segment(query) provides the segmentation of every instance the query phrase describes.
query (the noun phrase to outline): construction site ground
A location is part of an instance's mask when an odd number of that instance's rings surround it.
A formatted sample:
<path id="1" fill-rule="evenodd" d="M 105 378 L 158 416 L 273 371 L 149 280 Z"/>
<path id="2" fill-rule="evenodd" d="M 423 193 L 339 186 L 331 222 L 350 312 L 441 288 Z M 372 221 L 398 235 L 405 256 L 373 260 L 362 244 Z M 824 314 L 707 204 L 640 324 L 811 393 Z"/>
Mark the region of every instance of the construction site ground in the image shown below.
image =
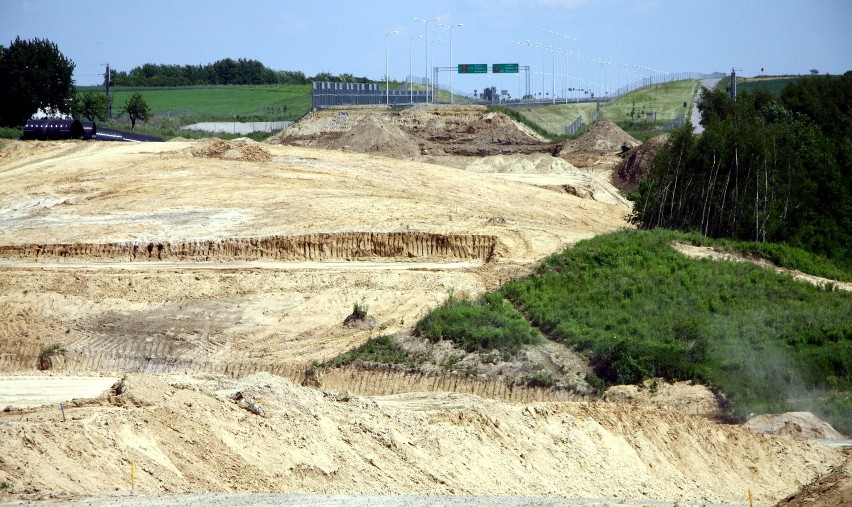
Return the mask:
<path id="1" fill-rule="evenodd" d="M 714 423 L 715 397 L 702 386 L 668 385 L 650 400 L 647 389 L 613 391 L 605 403 L 573 390 L 524 388 L 491 371 L 462 375 L 455 370 L 339 369 L 316 375 L 312 367 L 378 335 L 394 335 L 404 343 L 417 320 L 449 297 L 474 297 L 532 269 L 543 258 L 582 239 L 628 226 L 629 203 L 612 187 L 611 175 L 628 140 L 610 124 L 568 145 L 545 142 L 505 116 L 473 107 L 396 110 L 355 109 L 313 113 L 263 144 L 245 140 L 124 144 L 80 141 L 8 142 L 0 151 L 0 347 L 0 485 L 0 501 L 72 501 L 96 497 L 123 506 L 130 489 L 143 504 L 172 493 L 256 492 L 385 495 L 390 505 L 398 495 L 449 495 L 497 498 L 593 499 L 585 503 L 614 501 L 746 504 L 749 490 L 759 505 L 772 505 L 844 463 L 844 453 L 807 439 L 763 435 L 747 428 Z M 554 344 L 526 355 L 580 379 L 588 366 L 569 349 Z M 344 325 L 355 304 L 369 308 L 371 326 Z"/>

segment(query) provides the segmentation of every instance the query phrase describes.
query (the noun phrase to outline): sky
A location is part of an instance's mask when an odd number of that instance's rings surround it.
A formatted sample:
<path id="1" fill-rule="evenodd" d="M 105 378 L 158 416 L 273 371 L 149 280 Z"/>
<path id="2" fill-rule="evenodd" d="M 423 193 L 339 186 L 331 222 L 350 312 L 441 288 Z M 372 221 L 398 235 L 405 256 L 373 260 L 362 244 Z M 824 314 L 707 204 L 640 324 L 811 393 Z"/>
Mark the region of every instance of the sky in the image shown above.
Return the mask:
<path id="1" fill-rule="evenodd" d="M 123 72 L 146 63 L 203 65 L 227 57 L 256 59 L 273 69 L 303 71 L 308 77 L 324 71 L 383 80 L 386 68 L 391 79 L 406 80 L 409 72 L 421 80 L 427 68 L 472 63 L 516 63 L 529 67 L 533 93 L 559 93 L 568 81 L 603 93 L 643 77 L 688 72 L 729 72 L 735 67 L 742 76 L 800 74 L 816 69 L 821 73 L 839 74 L 852 69 L 852 0 L 441 0 L 241 0 L 111 0 L 0 0 L 0 44 L 7 45 L 16 38 L 47 38 L 76 64 L 75 80 L 78 85 L 100 84 L 106 63 Z M 439 82 L 466 93 L 489 86 L 519 91 L 519 75 L 476 75 L 440 72 Z M 441 19 L 427 24 L 413 19 Z"/>

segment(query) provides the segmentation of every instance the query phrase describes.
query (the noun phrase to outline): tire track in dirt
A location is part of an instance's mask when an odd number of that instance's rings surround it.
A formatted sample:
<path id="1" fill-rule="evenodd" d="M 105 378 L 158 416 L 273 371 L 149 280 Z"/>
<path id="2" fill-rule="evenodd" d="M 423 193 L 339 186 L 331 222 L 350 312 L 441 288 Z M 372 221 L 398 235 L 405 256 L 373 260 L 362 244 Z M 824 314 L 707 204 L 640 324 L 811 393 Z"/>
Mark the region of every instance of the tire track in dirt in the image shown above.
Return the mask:
<path id="1" fill-rule="evenodd" d="M 220 361 L 175 355 L 164 349 L 162 343 L 150 346 L 151 353 L 144 358 L 124 347 L 113 347 L 107 350 L 88 347 L 84 350 L 66 350 L 49 358 L 49 371 L 54 373 L 77 374 L 100 372 L 143 373 L 148 374 L 191 373 L 220 374 L 237 379 L 262 372 L 271 373 L 288 379 L 298 384 L 338 393 L 338 397 L 357 396 L 382 396 L 421 392 L 447 392 L 467 394 L 510 402 L 571 401 L 589 401 L 590 397 L 569 390 L 550 387 L 533 387 L 467 376 L 455 373 L 411 371 L 390 365 L 378 365 L 367 368 L 356 365 L 315 371 L 302 365 L 243 360 L 228 360 Z M 12 353 L 4 353 L 0 358 L 0 370 L 7 373 L 35 371 L 40 348 L 26 347 Z"/>

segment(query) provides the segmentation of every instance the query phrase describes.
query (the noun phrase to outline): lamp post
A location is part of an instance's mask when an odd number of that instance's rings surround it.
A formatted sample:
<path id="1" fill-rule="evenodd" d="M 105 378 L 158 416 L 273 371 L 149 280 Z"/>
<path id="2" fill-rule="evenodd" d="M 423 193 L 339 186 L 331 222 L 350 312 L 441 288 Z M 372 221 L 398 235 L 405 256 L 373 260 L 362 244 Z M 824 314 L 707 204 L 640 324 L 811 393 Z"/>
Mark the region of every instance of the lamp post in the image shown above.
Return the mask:
<path id="1" fill-rule="evenodd" d="M 555 31 L 548 29 L 542 28 L 541 31 L 545 31 L 551 33 L 554 38 L 552 47 L 551 45 L 552 53 L 552 88 L 551 92 L 552 98 L 552 103 L 555 104 L 555 50 L 556 44 L 555 39 L 556 35 L 557 35 Z"/>
<path id="2" fill-rule="evenodd" d="M 413 99 L 412 74 L 412 51 L 413 41 L 416 37 L 418 39 L 423 38 L 423 36 L 417 36 L 415 37 L 413 35 L 410 39 L 409 54 L 409 79 L 408 77 L 410 96 L 410 100 L 412 104 L 414 103 Z"/>
<path id="3" fill-rule="evenodd" d="M 555 33 L 558 35 L 566 39 L 566 48 L 565 52 L 566 58 L 565 69 L 565 102 L 567 105 L 568 99 L 568 95 L 567 91 L 568 85 L 568 61 L 570 52 L 568 45 L 570 40 L 578 41 L 577 39 L 561 33 Z M 579 57 L 578 59 L 578 69 L 579 67 Z"/>
<path id="4" fill-rule="evenodd" d="M 510 41 L 511 44 L 518 44 L 518 55 L 519 53 L 518 62 L 519 67 L 518 72 L 518 101 L 521 102 L 523 97 L 521 81 L 521 74 L 520 70 L 521 60 L 521 50 L 524 44 L 526 43 L 518 41 Z M 526 44 L 530 43 L 527 39 Z"/>
<path id="5" fill-rule="evenodd" d="M 443 26 L 449 29 L 450 34 L 449 38 L 450 60 L 450 85 L 449 89 L 450 95 L 450 101 L 451 105 L 454 101 L 453 90 L 453 76 L 454 72 L 453 63 L 452 35 L 452 29 L 458 27 L 462 27 L 463 24 L 448 25 L 444 25 L 439 23 L 439 26 Z"/>
<path id="6" fill-rule="evenodd" d="M 434 102 L 434 81 L 430 80 L 431 91 L 430 94 L 432 97 L 432 102 Z M 438 38 L 430 43 L 430 45 L 434 45 L 433 44 L 442 42 L 442 38 Z M 431 60 L 428 67 L 433 68 L 434 66 L 432 61 Z"/>
<path id="7" fill-rule="evenodd" d="M 541 95 L 544 95 L 545 91 L 545 70 L 544 72 L 545 66 L 545 54 L 546 46 L 540 43 L 535 46 L 542 49 L 542 72 L 541 70 L 542 78 Z"/>
<path id="8" fill-rule="evenodd" d="M 430 68 L 428 52 L 429 54 L 428 28 L 428 24 L 433 21 L 440 21 L 440 18 L 437 17 L 432 19 L 424 19 L 416 17 L 412 20 L 424 22 L 425 26 L 425 57 L 424 61 L 425 67 L 425 76 L 427 83 L 427 90 L 429 87 L 429 66 Z M 427 102 L 429 102 L 429 94 L 427 94 Z"/>
<path id="9" fill-rule="evenodd" d="M 388 71 L 389 73 L 388 64 L 388 39 L 390 35 L 395 35 L 399 33 L 398 29 L 397 31 L 394 31 L 386 33 L 386 105 L 389 105 L 389 76 Z"/>

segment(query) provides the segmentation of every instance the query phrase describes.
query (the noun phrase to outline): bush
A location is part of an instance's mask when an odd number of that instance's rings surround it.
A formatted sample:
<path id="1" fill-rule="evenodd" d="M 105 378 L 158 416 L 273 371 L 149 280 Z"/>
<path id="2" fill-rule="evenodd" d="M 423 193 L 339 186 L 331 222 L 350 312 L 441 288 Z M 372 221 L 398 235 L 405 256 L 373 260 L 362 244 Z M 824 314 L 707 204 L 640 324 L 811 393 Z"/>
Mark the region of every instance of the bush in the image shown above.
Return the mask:
<path id="1" fill-rule="evenodd" d="M 492 293 L 475 302 L 450 297 L 442 306 L 434 310 L 416 324 L 415 330 L 417 334 L 435 342 L 442 340 L 450 340 L 459 347 L 469 352 L 486 351 L 497 349 L 503 351 L 516 351 L 524 345 L 541 343 L 541 338 L 536 330 L 532 328 L 523 316 L 518 312 L 499 295 Z"/>
<path id="2" fill-rule="evenodd" d="M 357 360 L 368 362 L 394 364 L 398 364 L 406 366 L 415 366 L 420 358 L 409 353 L 394 343 L 391 336 L 385 335 L 370 339 L 362 345 L 340 355 L 320 366 L 333 366 L 335 367 L 347 365 Z"/>
<path id="3" fill-rule="evenodd" d="M 691 235 L 658 229 L 651 231 L 623 231 L 592 238 L 545 260 L 531 277 L 506 283 L 498 294 L 513 303 L 537 327 L 550 336 L 582 351 L 589 357 L 596 377 L 605 384 L 638 383 L 657 376 L 672 380 L 697 379 L 724 392 L 732 404 L 727 414 L 733 420 L 742 420 L 747 413 L 790 410 L 805 393 L 825 391 L 848 393 L 852 387 L 852 328 L 847 317 L 852 314 L 852 298 L 845 292 L 824 290 L 752 264 L 688 259 L 670 247 L 673 241 L 697 243 L 747 252 L 754 243 L 719 242 Z M 783 245 L 762 249 L 796 261 L 801 268 L 840 269 L 826 260 Z M 820 400 L 821 413 L 833 413 Z"/>
<path id="4" fill-rule="evenodd" d="M 357 302 L 353 304 L 353 310 L 351 315 L 356 319 L 361 320 L 365 319 L 367 315 L 368 311 L 368 306 L 363 303 Z"/>

